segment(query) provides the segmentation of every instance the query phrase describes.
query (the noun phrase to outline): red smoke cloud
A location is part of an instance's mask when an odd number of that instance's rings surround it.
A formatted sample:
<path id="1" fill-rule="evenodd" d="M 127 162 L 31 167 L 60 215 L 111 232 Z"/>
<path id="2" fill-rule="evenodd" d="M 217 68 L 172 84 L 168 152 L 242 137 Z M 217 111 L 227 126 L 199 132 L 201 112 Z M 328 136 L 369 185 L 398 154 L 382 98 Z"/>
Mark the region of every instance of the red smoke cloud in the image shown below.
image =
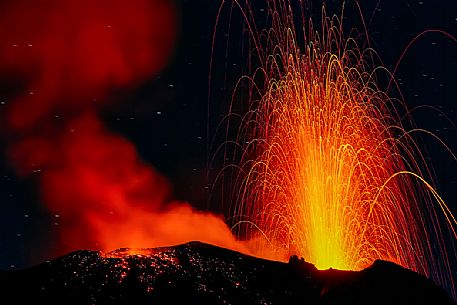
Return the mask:
<path id="1" fill-rule="evenodd" d="M 6 134 L 9 138 L 11 163 L 21 177 L 36 176 L 43 200 L 51 213 L 61 215 L 61 237 L 57 254 L 80 248 L 98 248 L 106 251 L 121 247 L 150 247 L 174 244 L 192 240 L 198 240 L 236 249 L 241 249 L 224 222 L 218 216 L 194 211 L 189 204 L 174 201 L 167 181 L 151 167 L 140 160 L 133 145 L 127 140 L 107 130 L 96 114 L 111 88 L 128 88 L 155 74 L 167 64 L 176 36 L 176 10 L 169 0 L 81 0 L 75 1 L 43 0 L 39 1 L 10 1 L 0 5 L 0 68 L 2 75 L 14 75 L 23 88 L 8 109 Z M 61 120 L 52 119 L 56 113 L 63 113 Z"/>
<path id="2" fill-rule="evenodd" d="M 9 119 L 13 128 L 28 128 L 53 111 L 60 110 L 78 110 L 82 107 L 93 107 L 94 99 L 102 97 L 106 91 L 113 87 L 134 85 L 138 82 L 156 73 L 166 65 L 176 37 L 176 12 L 169 0 L 65 0 L 40 0 L 18 1 L 10 0 L 0 6 L 0 67 L 4 74 L 8 73 L 19 76 L 27 82 L 28 92 L 19 98 L 12 107 Z M 25 115 L 23 109 L 29 110 Z"/>
<path id="3" fill-rule="evenodd" d="M 151 167 L 143 163 L 139 158 L 132 144 L 126 140 L 106 130 L 97 118 L 92 114 L 86 114 L 66 124 L 61 132 L 54 137 L 35 137 L 22 141 L 11 149 L 14 163 L 25 173 L 31 173 L 39 169 L 44 169 L 40 174 L 40 184 L 44 200 L 52 213 L 60 215 L 63 221 L 61 245 L 63 252 L 80 248 L 99 248 L 106 251 L 122 247 L 146 247 L 176 244 L 192 240 L 199 240 L 226 247 L 237 248 L 235 240 L 222 219 L 210 214 L 196 212 L 188 204 L 174 201 L 172 199 L 168 182 Z M 22 165 L 33 165 L 28 167 Z"/>

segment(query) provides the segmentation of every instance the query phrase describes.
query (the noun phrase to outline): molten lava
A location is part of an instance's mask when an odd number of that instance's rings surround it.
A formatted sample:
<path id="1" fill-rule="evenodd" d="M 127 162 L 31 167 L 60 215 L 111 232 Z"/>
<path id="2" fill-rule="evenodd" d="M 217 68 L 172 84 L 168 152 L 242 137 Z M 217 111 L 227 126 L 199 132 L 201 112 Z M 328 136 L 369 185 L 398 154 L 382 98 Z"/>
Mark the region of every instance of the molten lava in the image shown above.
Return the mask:
<path id="1" fill-rule="evenodd" d="M 456 224 L 444 202 L 426 179 L 431 179 L 431 175 L 417 144 L 403 125 L 400 112 L 407 106 L 391 97 L 376 84 L 377 70 L 369 66 L 377 56 L 370 50 L 361 49 L 357 38 L 345 38 L 339 18 L 323 16 L 322 33 L 316 32 L 310 23 L 302 37 L 297 36 L 293 11 L 286 1 L 267 1 L 270 5 L 271 30 L 260 33 L 252 33 L 250 45 L 255 46 L 251 55 L 255 71 L 252 76 L 241 79 L 237 91 L 247 87 L 244 82 L 248 79 L 250 91 L 249 109 L 242 119 L 236 139 L 226 141 L 239 143 L 234 153 L 241 151 L 240 179 L 235 182 L 235 228 L 242 238 L 260 240 L 254 250 L 257 255 L 275 252 L 278 259 L 295 253 L 322 269 L 331 268 L 361 270 L 377 259 L 388 260 L 431 277 L 443 286 L 452 287 L 453 283 L 442 230 L 437 215 L 440 208 L 449 221 L 448 225 L 452 236 Z M 249 6 L 245 10 L 246 20 L 251 20 Z M 302 38 L 305 45 L 297 45 Z M 254 29 L 254 25 L 250 24 L 247 28 Z"/>

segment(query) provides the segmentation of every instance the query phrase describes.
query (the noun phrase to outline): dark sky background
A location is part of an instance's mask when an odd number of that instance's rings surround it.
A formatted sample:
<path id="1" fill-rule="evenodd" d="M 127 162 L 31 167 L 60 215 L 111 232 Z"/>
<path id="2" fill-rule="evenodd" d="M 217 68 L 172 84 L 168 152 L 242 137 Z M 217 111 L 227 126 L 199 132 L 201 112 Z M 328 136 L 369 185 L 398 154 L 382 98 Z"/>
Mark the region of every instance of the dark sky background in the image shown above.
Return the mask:
<path id="1" fill-rule="evenodd" d="M 182 0 L 177 2 L 180 22 L 179 31 L 175 52 L 166 68 L 158 75 L 153 76 L 137 88 L 114 93 L 112 99 L 129 100 L 103 110 L 102 117 L 111 128 L 133 142 L 144 160 L 151 164 L 172 182 L 175 197 L 189 202 L 200 209 L 223 212 L 214 200 L 210 200 L 211 186 L 211 177 L 218 168 L 218 163 L 208 168 L 208 161 L 212 151 L 208 135 L 212 136 L 220 116 L 226 110 L 225 97 L 229 94 L 235 80 L 246 70 L 242 66 L 246 61 L 240 52 L 240 42 L 237 35 L 241 28 L 242 21 L 238 13 L 232 16 L 230 32 L 227 36 L 228 10 L 223 11 L 219 37 L 230 37 L 227 50 L 229 55 L 225 57 L 224 46 L 218 46 L 214 57 L 213 80 L 211 84 L 212 96 L 208 113 L 209 62 L 211 57 L 211 42 L 220 1 Z M 457 152 L 457 131 L 447 119 L 457 124 L 457 44 L 437 33 L 426 35 L 411 46 L 400 65 L 396 75 L 409 108 L 424 105 L 434 106 L 446 115 L 424 108 L 413 113 L 417 126 L 432 131 L 441 138 L 453 151 Z M 40 202 L 36 185 L 29 179 L 20 179 L 16 177 L 5 155 L 7 149 L 3 149 L 0 161 L 0 269 L 18 268 L 31 265 L 46 259 L 46 247 L 50 247 L 59 229 L 59 219 L 54 215 L 50 215 Z M 441 29 L 457 37 L 457 1 L 452 0 L 394 1 L 360 1 L 373 47 L 378 52 L 386 67 L 392 71 L 403 50 L 416 35 L 427 29 Z M 424 137 L 422 141 L 435 170 L 438 190 L 453 211 L 457 214 L 457 162 L 436 141 Z M 352 1 L 347 1 L 345 15 L 347 28 L 360 26 L 359 12 Z M 253 9 L 262 19 L 265 15 L 263 1 L 254 1 Z M 316 20 L 319 22 L 321 1 L 313 1 L 312 5 Z M 0 112 L 12 101 L 6 94 L 0 96 Z M 331 12 L 339 7 L 339 1 L 326 1 Z"/>

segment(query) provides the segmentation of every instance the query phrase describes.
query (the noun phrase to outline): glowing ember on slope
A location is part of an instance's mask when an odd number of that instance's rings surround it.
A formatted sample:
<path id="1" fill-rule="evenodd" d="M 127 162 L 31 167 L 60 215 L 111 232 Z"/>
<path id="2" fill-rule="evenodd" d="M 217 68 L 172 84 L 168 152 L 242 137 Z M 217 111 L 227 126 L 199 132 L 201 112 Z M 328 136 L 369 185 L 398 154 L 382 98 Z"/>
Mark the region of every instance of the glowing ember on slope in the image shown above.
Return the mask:
<path id="1" fill-rule="evenodd" d="M 407 106 L 390 97 L 376 84 L 377 70 L 369 67 L 376 55 L 369 49 L 361 49 L 357 39 L 345 38 L 338 17 L 327 18 L 324 12 L 321 32 L 316 32 L 311 23 L 304 26 L 304 37 L 297 37 L 293 12 L 288 1 L 268 1 L 270 11 L 271 29 L 256 34 L 254 24 L 248 22 L 247 28 L 252 31 L 249 45 L 254 46 L 252 51 L 254 74 L 239 81 L 239 91 L 248 79 L 250 91 L 249 110 L 242 119 L 236 139 L 227 139 L 228 143 L 236 142 L 235 154 L 241 151 L 240 179 L 235 182 L 237 204 L 234 208 L 235 227 L 239 235 L 245 239 L 259 238 L 256 254 L 276 252 L 278 256 L 297 254 L 322 269 L 329 268 L 360 270 L 378 259 L 389 260 L 431 277 L 441 285 L 454 289 L 447 251 L 443 236 L 448 233 L 455 239 L 455 220 L 443 201 L 427 180 L 432 176 L 410 132 L 404 129 L 398 111 L 403 111 Z M 243 12 L 248 20 L 255 20 L 248 4 Z M 439 223 L 439 209 L 449 223 Z M 296 44 L 303 39 L 304 46 Z"/>
<path id="2" fill-rule="evenodd" d="M 122 258 L 130 256 L 137 256 L 141 257 L 146 256 L 151 256 L 155 254 L 160 253 L 161 249 L 157 248 L 121 248 L 116 250 L 115 250 L 102 254 L 103 257 L 108 258 Z"/>

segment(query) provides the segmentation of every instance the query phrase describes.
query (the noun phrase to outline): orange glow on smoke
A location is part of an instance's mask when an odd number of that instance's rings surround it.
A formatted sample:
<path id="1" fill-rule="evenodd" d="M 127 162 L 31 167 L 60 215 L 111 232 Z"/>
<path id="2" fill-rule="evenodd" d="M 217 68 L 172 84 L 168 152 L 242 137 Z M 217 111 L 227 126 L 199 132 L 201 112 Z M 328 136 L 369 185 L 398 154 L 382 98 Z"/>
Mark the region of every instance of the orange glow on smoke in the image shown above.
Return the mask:
<path id="1" fill-rule="evenodd" d="M 252 35 L 253 55 L 260 66 L 249 80 L 251 90 L 249 110 L 243 118 L 236 141 L 242 149 L 240 172 L 241 179 L 236 182 L 235 228 L 240 236 L 248 240 L 254 237 L 260 240 L 254 250 L 258 254 L 276 252 L 277 259 L 297 254 L 321 269 L 331 268 L 357 270 L 367 267 L 377 259 L 392 261 L 433 278 L 445 287 L 453 286 L 445 244 L 437 213 L 440 208 L 449 221 L 449 228 L 455 239 L 455 221 L 443 201 L 432 187 L 423 177 L 431 177 L 422 156 L 409 132 L 403 128 L 397 109 L 404 111 L 404 104 L 390 97 L 377 86 L 375 71 L 369 65 L 376 56 L 372 51 L 360 49 L 356 40 L 344 38 L 338 19 L 324 17 L 322 33 L 315 32 L 310 24 L 305 35 L 303 52 L 298 45 L 293 19 L 287 1 L 270 1 L 277 11 L 271 12 L 272 28 L 268 31 Z"/>
<path id="2" fill-rule="evenodd" d="M 33 164 L 33 168 L 20 168 L 26 173 L 30 173 L 37 168 L 42 169 L 39 180 L 43 199 L 51 213 L 59 215 L 62 222 L 60 248 L 62 252 L 87 248 L 108 251 L 124 247 L 141 248 L 173 245 L 195 240 L 199 240 L 216 245 L 242 250 L 222 219 L 216 215 L 195 211 L 189 204 L 173 200 L 169 184 L 160 174 L 140 160 L 132 144 L 125 139 L 107 131 L 94 115 L 87 114 L 68 123 L 56 138 L 39 137 L 23 141 L 12 148 L 11 153 L 14 163 L 19 165 Z"/>
<path id="3" fill-rule="evenodd" d="M 156 74 L 166 65 L 173 50 L 177 29 L 177 14 L 173 3 L 168 0 L 99 0 L 67 1 L 53 0 L 33 1 L 4 1 L 0 6 L 0 70 L 18 90 L 14 95 L 5 115 L 3 133 L 8 139 L 10 160 L 18 175 L 37 182 L 42 199 L 51 214 L 58 217 L 59 242 L 53 254 L 58 255 L 77 249 L 85 248 L 109 251 L 122 247 L 144 248 L 171 245 L 196 240 L 241 250 L 230 230 L 220 217 L 209 213 L 196 211 L 187 203 L 174 201 L 169 183 L 151 166 L 141 161 L 131 142 L 107 130 L 97 113 L 107 105 L 111 89 L 127 89 Z"/>

